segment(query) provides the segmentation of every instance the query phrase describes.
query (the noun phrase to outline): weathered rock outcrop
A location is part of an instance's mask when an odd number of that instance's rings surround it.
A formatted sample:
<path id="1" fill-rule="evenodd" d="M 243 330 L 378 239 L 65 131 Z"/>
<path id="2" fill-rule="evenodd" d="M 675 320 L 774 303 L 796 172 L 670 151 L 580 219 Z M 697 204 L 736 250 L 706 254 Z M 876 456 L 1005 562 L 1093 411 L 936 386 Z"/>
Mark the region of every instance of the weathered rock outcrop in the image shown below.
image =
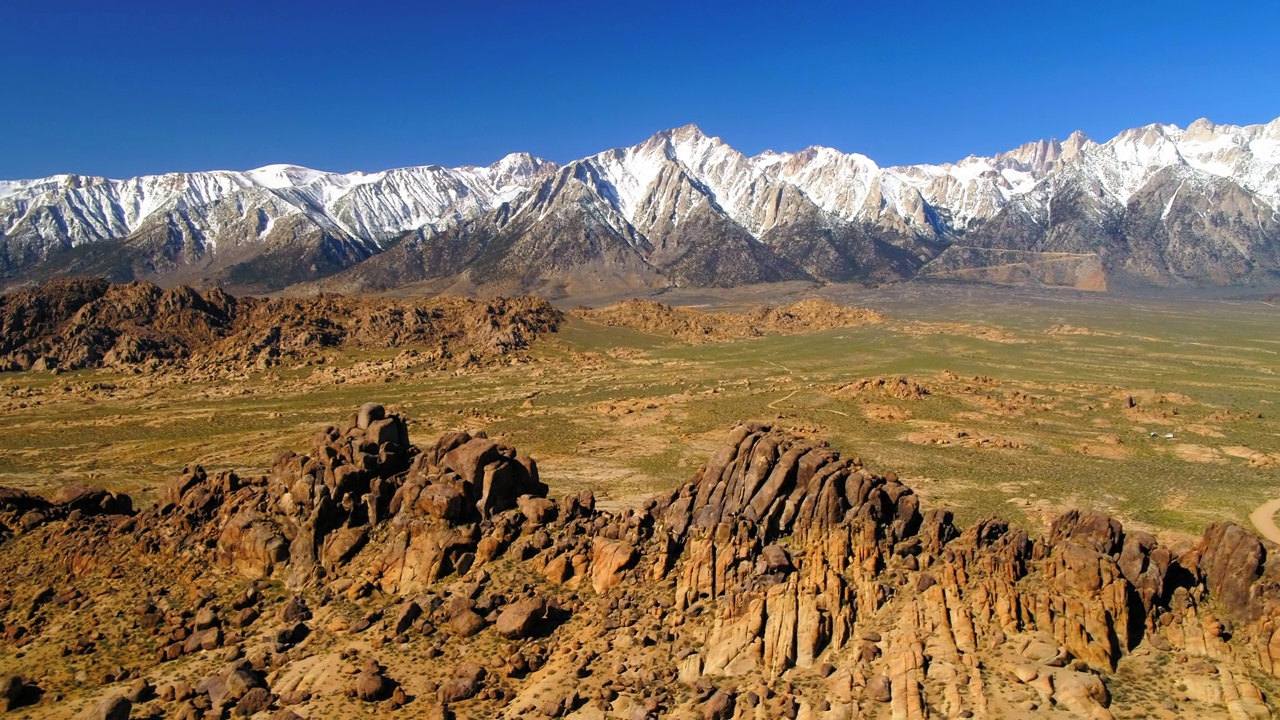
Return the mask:
<path id="1" fill-rule="evenodd" d="M 1268 717 L 1270 678 L 1280 677 L 1280 589 L 1275 548 L 1233 524 L 1212 525 L 1199 542 L 1171 547 L 1099 513 L 1068 511 L 1040 538 L 994 518 L 959 528 L 947 510 L 922 508 L 919 497 L 893 473 L 877 474 L 820 441 L 757 424 L 740 426 L 686 485 L 625 512 L 601 511 L 590 494 L 551 499 L 532 458 L 478 434 L 447 433 L 428 447 L 413 446 L 402 418 L 371 403 L 317 436 L 307 454 L 280 453 L 267 477 L 251 478 L 190 468 L 162 488 L 158 505 L 135 514 L 99 512 L 107 496 L 72 489 L 51 501 L 17 491 L 0 492 L 0 517 L 16 529 L 0 550 L 0 571 L 22 580 L 0 591 L 0 664 L 8 648 L 59 642 L 62 654 L 127 658 L 128 648 L 154 647 L 149 655 L 107 672 L 85 708 L 106 707 L 102 698 L 124 697 L 148 717 L 248 716 L 312 703 L 381 703 L 390 710 L 412 702 L 434 717 L 687 716 L 715 718 L 1013 717 L 1053 708 L 1092 719 L 1146 712 L 1137 699 L 1155 691 L 1203 716 Z M 0 665 L 0 674 L 33 678 L 0 684 L 2 690 L 62 683 L 57 673 Z M 185 686 L 176 668 L 201 668 L 204 680 Z M 41 524 L 20 521 L 35 511 L 47 517 Z"/>
<path id="2" fill-rule="evenodd" d="M 271 366 L 289 358 L 301 359 L 331 348 L 353 347 L 437 346 L 441 357 L 492 358 L 525 348 L 537 336 L 557 331 L 562 314 L 544 300 L 530 297 L 484 301 L 445 296 L 422 300 L 397 302 L 326 295 L 309 298 L 234 297 L 217 288 L 201 292 L 185 286 L 164 289 L 147 282 L 112 284 L 100 278 L 71 277 L 51 281 L 39 287 L 0 295 L 0 371 L 35 370 L 70 370 L 106 366 L 158 365 L 162 363 L 207 364 L 213 367 Z"/>
<path id="3" fill-rule="evenodd" d="M 19 489 L 0 486 L 0 539 L 11 532 L 28 531 L 52 521 L 81 518 L 102 515 L 127 516 L 134 514 L 133 502 L 128 495 L 112 493 L 106 490 L 77 484 L 69 484 L 60 488 L 48 499 Z"/>

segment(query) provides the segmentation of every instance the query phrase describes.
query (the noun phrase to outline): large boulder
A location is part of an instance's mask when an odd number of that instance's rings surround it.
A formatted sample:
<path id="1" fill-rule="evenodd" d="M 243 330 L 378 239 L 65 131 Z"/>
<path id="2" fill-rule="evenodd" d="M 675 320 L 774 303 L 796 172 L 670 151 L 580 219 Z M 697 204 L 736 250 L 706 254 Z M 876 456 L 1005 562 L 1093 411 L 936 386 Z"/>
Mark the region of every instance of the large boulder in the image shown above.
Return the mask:
<path id="1" fill-rule="evenodd" d="M 480 687 L 479 683 L 469 678 L 452 678 L 439 686 L 437 693 L 438 700 L 443 704 L 455 703 L 470 699 L 479 693 Z"/>
<path id="2" fill-rule="evenodd" d="M 1219 523 L 1210 526 L 1205 532 L 1200 545 L 1200 567 L 1209 590 L 1230 617 L 1240 620 L 1254 619 L 1261 611 L 1261 604 L 1251 602 L 1253 584 L 1260 576 L 1265 558 L 1265 550 L 1258 536 L 1232 523 Z"/>
<path id="3" fill-rule="evenodd" d="M 621 582 L 623 571 L 632 566 L 638 560 L 638 553 L 635 547 L 626 542 L 597 539 L 593 545 L 592 558 L 592 587 L 598 593 L 603 594 Z"/>
<path id="4" fill-rule="evenodd" d="M 49 500 L 66 512 L 78 511 L 85 515 L 113 514 L 133 514 L 132 500 L 126 495 L 116 495 L 106 490 L 77 483 L 70 483 L 57 489 Z"/>
<path id="5" fill-rule="evenodd" d="M 448 451 L 440 460 L 440 467 L 453 471 L 465 482 L 472 485 L 478 485 L 482 480 L 485 467 L 502 459 L 496 443 L 484 438 L 473 438 Z"/>
<path id="6" fill-rule="evenodd" d="M 78 720 L 128 720 L 132 709 L 132 703 L 125 697 L 121 695 L 111 695 L 88 708 L 78 716 Z"/>
<path id="7" fill-rule="evenodd" d="M 519 601 L 508 605 L 499 616 L 495 624 L 495 630 L 500 634 L 509 639 L 521 639 L 529 636 L 546 615 L 547 605 L 542 598 L 535 597 Z"/>
<path id="8" fill-rule="evenodd" d="M 361 700 L 367 702 L 377 702 L 388 698 L 394 690 L 394 685 L 380 671 L 376 672 L 366 670 L 357 677 L 355 684 L 356 696 Z"/>
<path id="9" fill-rule="evenodd" d="M 244 510 L 237 514 L 225 525 L 217 543 L 218 555 L 223 564 L 231 566 L 243 575 L 250 578 L 262 578 L 271 575 L 276 568 L 284 564 L 289 557 L 289 545 L 276 526 L 251 510 Z"/>
<path id="10" fill-rule="evenodd" d="M 15 675 L 0 677 L 0 712 L 7 712 L 15 708 L 21 703 L 25 690 L 25 685 L 21 678 Z"/>

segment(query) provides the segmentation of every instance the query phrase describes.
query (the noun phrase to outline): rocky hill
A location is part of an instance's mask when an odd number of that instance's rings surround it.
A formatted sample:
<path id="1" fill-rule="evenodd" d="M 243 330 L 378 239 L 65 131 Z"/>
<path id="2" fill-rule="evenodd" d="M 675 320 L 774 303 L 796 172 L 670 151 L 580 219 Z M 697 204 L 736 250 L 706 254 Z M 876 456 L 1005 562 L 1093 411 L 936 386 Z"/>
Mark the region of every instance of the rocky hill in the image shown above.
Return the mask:
<path id="1" fill-rule="evenodd" d="M 0 295 L 0 371 L 36 369 L 74 370 L 93 367 L 173 364 L 229 367 L 270 366 L 288 358 L 296 360 L 316 355 L 327 349 L 427 346 L 444 359 L 457 353 L 464 357 L 491 358 L 526 347 L 536 336 L 555 331 L 562 315 L 545 301 L 527 297 L 486 301 L 444 296 L 423 300 L 356 299 L 330 295 L 296 299 L 270 299 L 232 296 L 218 289 L 200 292 L 184 285 L 166 289 L 144 282 L 113 284 L 99 278 L 73 278 L 51 281 L 37 288 Z"/>
<path id="2" fill-rule="evenodd" d="M 830 329 L 884 323 L 888 318 L 873 310 L 841 305 L 830 300 L 811 298 L 778 307 L 759 306 L 740 312 L 713 312 L 684 307 L 676 307 L 650 300 L 633 299 L 598 308 L 579 308 L 572 311 L 574 315 L 602 325 L 633 328 L 640 331 L 668 335 L 689 343 L 717 342 L 729 339 L 778 334 L 804 333 Z"/>
<path id="3" fill-rule="evenodd" d="M 1233 524 L 1214 525 L 1197 541 L 1170 546 L 1098 513 L 1068 511 L 1043 538 L 994 518 L 960 528 L 946 509 L 928 508 L 894 473 L 878 473 L 818 440 L 755 424 L 738 427 L 689 481 L 671 493 L 618 512 L 599 509 L 589 493 L 554 500 L 533 458 L 480 436 L 452 432 L 425 446 L 412 445 L 403 419 L 372 403 L 317 436 L 305 454 L 281 452 L 267 477 L 241 477 L 189 467 L 164 486 L 158 505 L 136 511 L 125 497 L 71 486 L 48 500 L 10 489 L 0 493 L 0 622 L 0 687 L 5 707 L 35 718 L 345 717 L 371 712 L 404 717 L 843 718 L 866 717 L 1269 717 L 1280 669 L 1276 548 Z"/>
<path id="4" fill-rule="evenodd" d="M 184 173 L 119 180 L 71 175 L 0 183 L 0 282 L 40 280 L 71 273 L 262 292 L 301 284 L 349 293 L 426 283 L 442 288 L 556 295 L 610 294 L 667 287 L 722 287 L 787 280 L 888 283 L 918 276 L 1102 290 L 1116 284 L 1199 287 L 1280 283 L 1280 125 L 1277 121 L 1240 127 L 1198 120 L 1186 128 L 1157 124 L 1127 130 L 1102 144 L 1075 132 L 1064 141 L 1040 140 L 991 157 L 971 156 L 950 164 L 882 167 L 863 155 L 821 147 L 748 156 L 692 125 L 660 132 L 640 143 L 558 165 L 519 153 L 485 167 L 416 167 L 373 173 L 332 174 L 293 166 L 274 166 L 243 172 Z"/>

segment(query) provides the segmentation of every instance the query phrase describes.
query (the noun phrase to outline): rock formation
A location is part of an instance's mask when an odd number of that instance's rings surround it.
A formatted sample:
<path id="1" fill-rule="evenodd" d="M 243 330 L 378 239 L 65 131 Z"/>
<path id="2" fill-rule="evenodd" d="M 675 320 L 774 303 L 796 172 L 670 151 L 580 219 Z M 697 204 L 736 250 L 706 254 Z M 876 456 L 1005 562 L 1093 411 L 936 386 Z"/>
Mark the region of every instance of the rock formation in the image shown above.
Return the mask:
<path id="1" fill-rule="evenodd" d="M 573 314 L 595 323 L 611 326 L 629 327 L 646 332 L 673 336 L 684 342 L 701 343 L 772 334 L 789 334 L 884 323 L 888 319 L 877 311 L 841 305 L 832 301 L 818 298 L 810 298 L 779 307 L 757 306 L 741 312 L 710 312 L 684 307 L 675 307 L 650 300 L 633 299 L 598 308 L 576 308 Z"/>
<path id="2" fill-rule="evenodd" d="M 430 717 L 991 718 L 1058 712 L 1074 717 L 1266 717 L 1280 670 L 1280 552 L 1233 524 L 1214 524 L 1197 543 L 1171 547 L 1096 512 L 1065 512 L 1042 538 L 994 518 L 961 529 L 945 509 L 929 508 L 893 473 L 879 474 L 817 440 L 754 423 L 738 427 L 691 480 L 669 494 L 625 511 L 601 511 L 590 494 L 553 499 L 532 458 L 480 435 L 449 432 L 427 447 L 412 445 L 401 417 L 368 403 L 343 423 L 320 433 L 305 454 L 281 452 L 265 478 L 189 468 L 162 488 L 158 505 L 136 512 L 125 498 L 79 489 L 46 500 L 13 489 L 0 492 L 0 521 L 9 529 L 0 548 L 0 573 L 15 580 L 0 590 L 0 687 L 9 706 L 25 704 L 42 717 L 107 717 L 121 706 L 141 717 L 220 718 L 272 713 L 278 718 L 356 713 L 359 702 L 411 708 Z"/>
<path id="3" fill-rule="evenodd" d="M 233 297 L 216 288 L 202 293 L 182 285 L 167 289 L 145 282 L 114 284 L 98 278 L 56 279 L 36 288 L 0 295 L 0 370 L 73 370 L 93 367 L 207 363 L 221 366 L 268 367 L 288 358 L 303 359 L 329 349 L 348 347 L 375 348 L 436 345 L 439 354 L 493 357 L 523 349 L 538 335 L 556 331 L 562 314 L 543 300 L 527 297 L 486 301 L 444 296 L 423 300 L 394 301 L 326 295 L 308 298 Z"/>

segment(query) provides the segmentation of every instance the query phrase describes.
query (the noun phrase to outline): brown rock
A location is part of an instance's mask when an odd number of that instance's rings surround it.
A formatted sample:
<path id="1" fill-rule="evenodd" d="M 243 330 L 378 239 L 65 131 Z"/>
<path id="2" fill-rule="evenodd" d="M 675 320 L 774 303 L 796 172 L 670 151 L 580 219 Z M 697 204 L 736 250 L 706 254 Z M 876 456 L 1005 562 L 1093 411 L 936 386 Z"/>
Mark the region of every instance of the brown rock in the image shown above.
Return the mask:
<path id="1" fill-rule="evenodd" d="M 483 471 L 486 466 L 501 459 L 496 443 L 486 439 L 474 438 L 448 451 L 440 460 L 441 467 L 452 470 L 467 483 L 478 487 L 483 479 Z"/>
<path id="2" fill-rule="evenodd" d="M 733 716 L 736 698 L 734 692 L 721 689 L 715 692 L 708 700 L 704 706 L 703 713 L 705 720 L 730 720 Z"/>
<path id="3" fill-rule="evenodd" d="M 368 441 L 376 445 L 381 446 L 389 443 L 403 447 L 405 438 L 401 421 L 397 418 L 388 418 L 371 422 L 366 431 L 366 437 Z"/>
<path id="4" fill-rule="evenodd" d="M 7 712 L 17 707 L 21 701 L 25 689 L 25 685 L 21 678 L 15 675 L 0 677 L 0 712 Z"/>
<path id="5" fill-rule="evenodd" d="M 487 675 L 486 669 L 477 663 L 471 662 L 462 663 L 455 667 L 453 677 L 467 679 L 479 683 L 484 680 Z"/>
<path id="6" fill-rule="evenodd" d="M 425 487 L 419 495 L 416 504 L 417 508 L 427 514 L 440 519 L 457 522 L 465 518 L 465 498 L 460 490 L 452 486 L 441 484 L 433 484 Z"/>
<path id="7" fill-rule="evenodd" d="M 448 707 L 442 704 L 432 703 L 424 713 L 425 720 L 454 720 L 455 715 Z"/>
<path id="8" fill-rule="evenodd" d="M 395 708 L 402 707 L 408 703 L 409 699 L 403 688 L 399 686 L 397 686 L 392 693 L 390 700 L 391 705 Z"/>
<path id="9" fill-rule="evenodd" d="M 593 544 L 592 561 L 592 586 L 597 593 L 603 594 L 621 582 L 622 572 L 633 565 L 638 558 L 638 552 L 631 544 L 621 541 L 613 541 L 597 538 Z"/>
<path id="10" fill-rule="evenodd" d="M 1248 620 L 1256 617 L 1261 608 L 1253 606 L 1251 602 L 1253 584 L 1260 574 L 1265 553 L 1258 536 L 1232 523 L 1219 523 L 1210 526 L 1206 531 L 1200 544 L 1201 552 L 1200 569 L 1204 573 L 1207 587 L 1220 603 L 1231 618 L 1239 620 Z"/>
<path id="11" fill-rule="evenodd" d="M 304 599 L 298 595 L 292 595 L 281 610 L 280 619 L 286 623 L 295 623 L 305 621 L 311 618 L 311 613 Z"/>
<path id="12" fill-rule="evenodd" d="M 274 525 L 266 521 L 253 511 L 246 510 L 236 514 L 225 526 L 217 542 L 218 555 L 221 562 L 234 568 L 246 577 L 261 578 L 272 574 L 275 569 L 287 561 L 289 554 L 288 543 Z"/>
<path id="13" fill-rule="evenodd" d="M 269 709 L 273 703 L 273 697 L 268 689 L 261 687 L 251 689 L 236 703 L 233 714 L 238 717 L 249 717 Z"/>
<path id="14" fill-rule="evenodd" d="M 573 575 L 573 566 L 566 555 L 560 555 L 550 560 L 547 564 L 544 570 L 544 574 L 550 582 L 557 583 L 563 583 L 569 580 Z"/>
<path id="15" fill-rule="evenodd" d="M 882 675 L 876 675 L 868 681 L 866 689 L 868 699 L 878 702 L 886 703 L 891 701 L 892 697 L 890 680 L 888 676 Z"/>
<path id="16" fill-rule="evenodd" d="M 771 544 L 764 547 L 761 551 L 761 562 L 763 566 L 764 573 L 773 573 L 788 572 L 794 569 L 791 558 L 784 548 L 775 544 Z"/>
<path id="17" fill-rule="evenodd" d="M 461 637 L 471 637 L 483 630 L 486 625 L 485 620 L 478 614 L 472 610 L 465 610 L 458 613 L 451 618 L 449 622 L 449 626 L 454 633 Z"/>
<path id="18" fill-rule="evenodd" d="M 528 495 L 522 495 L 516 501 L 521 512 L 530 523 L 537 526 L 544 525 L 555 518 L 557 513 L 557 507 L 555 503 L 547 498 Z"/>
<path id="19" fill-rule="evenodd" d="M 320 555 L 322 566 L 330 571 L 346 565 L 359 551 L 366 544 L 368 537 L 368 531 L 365 526 L 340 528 L 326 536 L 323 543 Z"/>
<path id="20" fill-rule="evenodd" d="M 377 702 L 388 698 L 393 690 L 393 684 L 380 672 L 373 672 L 365 671 L 358 676 L 355 683 L 356 696 L 361 700 L 367 702 Z"/>
<path id="21" fill-rule="evenodd" d="M 541 598 L 536 597 L 523 600 L 507 606 L 499 616 L 495 624 L 495 628 L 498 633 L 509 639 L 521 639 L 527 637 L 546 615 L 546 602 Z"/>
<path id="22" fill-rule="evenodd" d="M 383 406 L 379 404 L 370 402 L 360 406 L 357 416 L 356 428 L 363 430 L 367 429 L 375 422 L 385 419 L 385 410 Z"/>
<path id="23" fill-rule="evenodd" d="M 120 695 L 112 695 L 100 701 L 86 710 L 79 716 L 79 720 L 128 720 L 133 704 L 126 698 Z"/>
<path id="24" fill-rule="evenodd" d="M 415 601 L 407 601 L 401 605 L 393 626 L 393 634 L 398 635 L 406 632 L 422 614 L 422 609 Z"/>
<path id="25" fill-rule="evenodd" d="M 476 680 L 469 678 L 453 678 L 440 686 L 437 692 L 437 698 L 443 704 L 465 701 L 475 696 L 480 691 L 480 685 Z"/>

